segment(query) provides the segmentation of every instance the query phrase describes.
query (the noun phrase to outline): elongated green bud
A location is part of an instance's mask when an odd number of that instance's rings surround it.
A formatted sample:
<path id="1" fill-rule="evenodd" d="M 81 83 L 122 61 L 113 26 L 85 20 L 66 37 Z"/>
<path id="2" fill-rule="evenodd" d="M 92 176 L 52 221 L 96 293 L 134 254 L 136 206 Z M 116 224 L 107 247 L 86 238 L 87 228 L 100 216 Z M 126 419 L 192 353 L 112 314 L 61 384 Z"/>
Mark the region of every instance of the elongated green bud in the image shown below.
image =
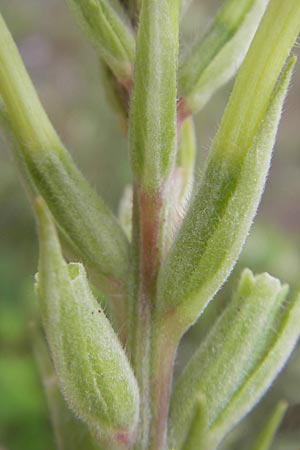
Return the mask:
<path id="1" fill-rule="evenodd" d="M 63 259 L 54 226 L 49 212 L 43 200 L 39 199 L 36 203 L 36 211 L 39 227 L 40 253 L 39 271 L 37 283 L 37 288 L 43 323 L 61 389 L 67 403 L 72 410 L 109 449 L 127 449 L 132 444 L 138 419 L 139 405 L 139 394 L 136 381 L 126 356 L 108 320 L 90 290 L 82 264 L 67 264 Z"/>
<path id="2" fill-rule="evenodd" d="M 44 337 L 41 332 L 40 333 L 35 326 L 32 329 L 33 346 L 34 354 L 38 367 L 40 376 L 42 380 L 48 406 L 56 443 L 58 450 L 80 450 L 84 449 L 93 450 L 101 450 L 92 437 L 86 425 L 75 417 L 66 404 L 58 386 L 58 382 Z"/>
<path id="3" fill-rule="evenodd" d="M 237 71 L 244 58 L 267 5 L 269 0 L 226 0 L 221 8 L 209 30 L 199 42 L 195 44 L 191 51 L 182 61 L 179 72 L 179 90 L 181 95 L 185 98 L 187 110 L 193 112 L 200 110 L 207 102 L 217 89 L 221 87 L 233 77 Z"/>
<path id="4" fill-rule="evenodd" d="M 158 297 L 158 306 L 167 312 L 173 312 L 169 316 L 180 333 L 196 320 L 209 301 L 229 275 L 242 248 L 258 206 L 264 187 L 283 104 L 295 62 L 295 57 L 289 62 L 276 88 L 274 88 L 283 64 L 300 28 L 300 3 L 295 0 L 284 4 L 278 0 L 272 0 L 242 67 L 220 127 L 210 152 L 205 170 L 181 229 L 160 273 Z M 245 91 L 253 94 L 245 96 Z"/>
<path id="5" fill-rule="evenodd" d="M 171 409 L 171 426 L 174 442 L 183 442 L 188 432 L 192 436 L 195 447 L 204 450 L 214 450 L 237 422 L 247 414 L 264 394 L 288 359 L 299 337 L 300 297 L 288 303 L 284 300 L 288 290 L 287 286 L 281 286 L 279 281 L 266 273 L 255 277 L 247 269 L 243 274 L 236 294 L 217 321 L 195 355 L 186 367 L 177 384 L 174 392 Z M 206 411 L 207 423 L 206 437 L 202 447 L 197 447 L 198 432 L 196 426 L 195 416 L 198 412 L 195 400 L 200 395 L 204 396 L 206 400 L 204 407 Z M 191 429 L 190 424 L 195 422 Z M 190 444 L 190 450 L 194 447 Z"/>
<path id="6" fill-rule="evenodd" d="M 91 42 L 98 51 L 101 57 L 110 68 L 118 80 L 124 84 L 132 81 L 135 49 L 135 43 L 133 31 L 125 19 L 125 15 L 121 11 L 116 11 L 109 0 L 65 0 L 76 16 L 81 27 Z"/>
<path id="7" fill-rule="evenodd" d="M 286 401 L 282 401 L 277 404 L 268 421 L 260 432 L 257 438 L 253 447 L 251 447 L 251 450 L 270 450 L 273 441 L 276 433 L 278 429 L 287 410 L 288 405 Z"/>
<path id="8" fill-rule="evenodd" d="M 130 144 L 132 165 L 136 183 L 142 186 L 143 191 L 152 192 L 159 190 L 169 174 L 172 166 L 175 162 L 176 148 L 176 76 L 178 52 L 178 4 L 172 0 L 163 0 L 157 1 L 143 0 L 140 16 L 140 21 L 137 39 L 137 47 L 133 96 L 131 109 L 130 126 Z"/>
<path id="9" fill-rule="evenodd" d="M 52 126 L 44 110 L 41 105 L 13 40 L 0 15 L 0 95 L 4 101 L 6 123 L 9 132 L 13 137 L 13 147 L 20 170 L 32 193 L 37 192 L 44 197 L 63 235 L 74 253 L 84 262 L 93 275 L 120 283 L 126 283 L 127 278 L 128 254 L 128 243 L 122 230 L 112 213 L 92 189 L 76 167 Z"/>

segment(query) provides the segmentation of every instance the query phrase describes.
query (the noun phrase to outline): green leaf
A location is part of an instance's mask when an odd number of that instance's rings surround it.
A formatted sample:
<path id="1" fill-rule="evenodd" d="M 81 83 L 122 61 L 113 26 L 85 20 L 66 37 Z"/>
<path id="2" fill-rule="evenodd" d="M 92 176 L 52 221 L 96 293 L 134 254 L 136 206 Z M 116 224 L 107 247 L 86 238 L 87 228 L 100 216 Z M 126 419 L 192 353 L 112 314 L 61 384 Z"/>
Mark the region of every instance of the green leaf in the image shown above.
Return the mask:
<path id="1" fill-rule="evenodd" d="M 178 4 L 172 0 L 160 0 L 159 2 L 151 0 L 143 0 L 140 15 L 140 21 L 137 38 L 137 45 L 133 96 L 131 108 L 130 125 L 130 142 L 132 166 L 137 185 L 141 185 L 144 191 L 153 192 L 161 189 L 175 161 L 176 151 L 176 78 L 178 51 Z"/>
<path id="2" fill-rule="evenodd" d="M 36 326 L 32 326 L 32 331 L 34 355 L 38 366 L 39 371 L 43 384 L 50 413 L 50 416 L 54 432 L 56 443 L 58 450 L 80 450 L 84 449 L 91 450 L 101 450 L 94 441 L 86 425 L 75 417 L 67 406 L 59 389 L 58 382 L 48 350 L 42 333 L 37 330 Z"/>
<path id="3" fill-rule="evenodd" d="M 280 401 L 277 405 L 268 421 L 263 428 L 259 434 L 257 439 L 253 447 L 251 447 L 251 450 L 270 450 L 273 441 L 276 433 L 279 427 L 286 412 L 288 405 L 286 401 Z"/>
<path id="4" fill-rule="evenodd" d="M 113 280 L 118 283 L 127 283 L 128 255 L 128 242 L 122 230 L 112 213 L 92 189 L 76 167 L 52 126 L 44 110 L 41 105 L 12 38 L 1 16 L 0 17 L 0 94 L 4 102 L 6 122 L 8 132 L 13 138 L 13 149 L 20 170 L 32 194 L 38 192 L 44 197 L 58 225 L 61 232 L 77 257 L 81 258 L 93 275 L 100 277 L 101 282 Z"/>
<path id="5" fill-rule="evenodd" d="M 195 321 L 210 300 L 227 278 L 239 255 L 256 212 L 264 187 L 283 103 L 295 61 L 295 57 L 289 62 L 276 88 L 274 88 L 286 57 L 295 40 L 300 27 L 300 3 L 295 0 L 284 4 L 278 0 L 272 0 L 238 76 L 234 89 L 209 155 L 206 168 L 194 195 L 189 209 L 171 250 L 160 272 L 158 294 L 158 318 L 164 310 L 164 320 L 168 317 L 180 335 L 189 326 Z M 251 91 L 251 95 L 244 94 Z"/>
<path id="6" fill-rule="evenodd" d="M 31 202 L 33 202 L 38 194 L 37 190 L 29 173 L 26 167 L 22 158 L 22 152 L 19 144 L 13 132 L 8 119 L 7 114 L 3 106 L 1 104 L 0 111 L 0 130 L 2 130 L 7 142 L 9 142 L 12 151 L 12 155 L 24 188 Z"/>
<path id="7" fill-rule="evenodd" d="M 247 269 L 243 274 L 236 294 L 217 321 L 196 353 L 184 370 L 175 387 L 171 407 L 171 439 L 179 443 L 189 435 L 190 448 L 202 450 L 214 450 L 228 433 L 254 406 L 265 393 L 287 361 L 299 337 L 300 297 L 290 302 L 286 302 L 287 286 L 281 286 L 279 281 L 266 273 L 255 277 Z M 197 411 L 195 401 L 198 395 L 203 395 L 206 400 L 206 412 L 208 420 L 208 430 L 203 446 L 197 445 L 200 435 L 194 418 Z M 191 442 L 191 436 L 193 437 L 194 448 Z"/>
<path id="8" fill-rule="evenodd" d="M 65 0 L 76 16 L 81 27 L 91 42 L 98 51 L 101 57 L 110 68 L 118 80 L 124 84 L 132 81 L 135 50 L 135 43 L 133 31 L 125 18 L 125 14 L 121 14 L 121 8 L 117 12 L 109 0 Z"/>
<path id="9" fill-rule="evenodd" d="M 185 98 L 187 111 L 196 112 L 203 108 L 214 92 L 230 80 L 236 73 L 246 54 L 268 2 L 268 0 L 226 0 L 216 17 L 210 28 L 201 40 L 194 45 L 189 54 L 184 57 L 179 70 L 179 90 L 181 95 Z"/>
<path id="10" fill-rule="evenodd" d="M 191 427 L 188 436 L 181 449 L 182 450 L 194 450 L 197 448 L 201 448 L 205 446 L 207 431 L 208 431 L 207 412 L 207 406 L 205 397 L 201 394 L 197 396 L 195 403 L 195 412 Z M 196 447 L 194 446 L 196 442 Z"/>
<path id="11" fill-rule="evenodd" d="M 58 239 L 50 214 L 43 200 L 39 198 L 36 203 L 36 213 L 38 218 L 40 249 L 39 274 L 37 280 L 37 290 L 43 323 L 61 390 L 67 403 L 72 410 L 107 447 L 113 449 L 123 448 L 124 442 L 129 446 L 133 439 L 138 420 L 139 404 L 139 393 L 136 381 L 126 356 L 108 320 L 90 290 L 82 264 L 66 264 L 62 257 Z"/>

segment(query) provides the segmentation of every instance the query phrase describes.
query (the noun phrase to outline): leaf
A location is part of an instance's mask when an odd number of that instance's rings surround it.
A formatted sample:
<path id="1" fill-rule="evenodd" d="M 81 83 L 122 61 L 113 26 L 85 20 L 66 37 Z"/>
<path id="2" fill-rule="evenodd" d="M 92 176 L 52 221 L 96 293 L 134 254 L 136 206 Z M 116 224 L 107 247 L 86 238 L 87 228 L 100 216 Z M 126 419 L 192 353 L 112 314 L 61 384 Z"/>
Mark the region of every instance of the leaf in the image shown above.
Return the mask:
<path id="1" fill-rule="evenodd" d="M 179 70 L 179 89 L 180 93 L 185 99 L 187 111 L 196 112 L 203 108 L 212 95 L 235 75 L 245 56 L 267 5 L 269 0 L 226 0 L 217 15 L 210 28 L 199 42 L 196 43 L 188 54 L 184 57 Z"/>
<path id="2" fill-rule="evenodd" d="M 142 186 L 143 190 L 149 193 L 159 190 L 166 180 L 175 161 L 176 151 L 176 76 L 178 52 L 178 4 L 172 0 L 160 0 L 159 2 L 151 0 L 143 0 L 140 15 L 140 22 L 137 37 L 137 44 L 133 95 L 131 107 L 130 124 L 130 138 L 131 159 L 134 176 L 137 184 Z"/>
<path id="3" fill-rule="evenodd" d="M 80 418 L 99 439 L 101 443 L 112 449 L 120 449 L 125 442 L 129 446 L 134 437 L 139 411 L 139 393 L 136 381 L 126 356 L 107 318 L 90 291 L 83 266 L 75 263 L 67 265 L 62 257 L 59 243 L 50 214 L 43 200 L 39 198 L 36 203 L 36 212 L 38 220 L 40 248 L 39 273 L 37 279 L 37 290 L 44 327 L 61 390 L 67 403 L 76 416 Z"/>
<path id="4" fill-rule="evenodd" d="M 300 2 L 293 0 L 284 4 L 275 0 L 271 0 L 270 4 L 240 72 L 220 127 L 211 149 L 203 176 L 196 190 L 189 209 L 170 252 L 160 272 L 158 283 L 158 308 L 157 317 L 163 314 L 164 320 L 168 319 L 180 335 L 197 319 L 210 300 L 227 278 L 239 255 L 256 212 L 265 183 L 283 103 L 295 61 L 294 57 L 289 62 L 276 88 L 274 87 L 283 64 L 300 28 Z M 245 96 L 245 91 L 252 94 Z"/>
<path id="5" fill-rule="evenodd" d="M 0 131 L 1 129 L 8 143 L 9 141 L 12 151 L 12 155 L 24 188 L 31 202 L 33 202 L 36 197 L 38 193 L 31 177 L 26 168 L 22 159 L 22 153 L 20 149 L 19 143 L 15 137 L 10 125 L 4 106 L 1 105 L 0 110 Z"/>
<path id="6" fill-rule="evenodd" d="M 135 50 L 135 41 L 133 31 L 125 18 L 125 14 L 121 14 L 121 8 L 117 12 L 109 0 L 65 0 L 77 18 L 79 24 L 87 36 L 94 47 L 98 50 L 101 57 L 109 67 L 119 81 L 124 84 L 132 81 Z"/>
<path id="7" fill-rule="evenodd" d="M 202 448 L 205 444 L 208 425 L 207 420 L 207 406 L 205 397 L 201 393 L 197 398 L 195 402 L 196 406 L 195 407 L 195 413 L 193 421 L 188 436 L 181 449 L 182 450 L 195 450 L 195 441 L 198 448 Z"/>
<path id="8" fill-rule="evenodd" d="M 107 282 L 110 287 L 112 282 L 126 285 L 128 276 L 128 242 L 122 230 L 112 213 L 92 189 L 76 167 L 60 140 L 41 105 L 12 38 L 1 16 L 0 17 L 0 93 L 4 103 L 7 128 L 13 142 L 13 149 L 20 171 L 32 194 L 37 192 L 44 197 L 65 239 L 76 255 L 83 260 L 93 275 L 101 279 L 101 283 Z"/>
<path id="9" fill-rule="evenodd" d="M 274 437 L 279 427 L 286 412 L 288 405 L 286 401 L 282 401 L 278 403 L 267 422 L 259 434 L 257 439 L 253 447 L 251 447 L 251 450 L 270 450 Z"/>
<path id="10" fill-rule="evenodd" d="M 202 450 L 214 450 L 220 443 L 228 432 L 252 409 L 272 383 L 287 361 L 299 337 L 300 297 L 286 303 L 287 286 L 281 286 L 279 281 L 266 273 L 255 277 L 247 269 L 242 276 L 237 292 L 191 360 L 184 370 L 175 387 L 171 406 L 170 425 L 172 432 L 171 439 L 180 444 L 187 435 L 191 448 Z M 208 429 L 203 446 L 197 444 L 200 439 L 200 432 L 197 428 L 194 418 L 196 413 L 195 400 L 199 394 L 206 398 L 206 412 L 208 420 Z"/>

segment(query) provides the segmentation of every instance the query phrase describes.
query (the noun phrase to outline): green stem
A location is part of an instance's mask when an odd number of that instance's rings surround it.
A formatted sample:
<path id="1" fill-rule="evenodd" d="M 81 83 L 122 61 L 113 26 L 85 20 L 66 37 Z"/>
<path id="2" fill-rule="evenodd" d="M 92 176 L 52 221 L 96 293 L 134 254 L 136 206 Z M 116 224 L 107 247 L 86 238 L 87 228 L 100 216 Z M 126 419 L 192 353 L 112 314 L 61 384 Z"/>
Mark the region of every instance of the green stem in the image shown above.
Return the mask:
<path id="1" fill-rule="evenodd" d="M 152 334 L 152 313 L 156 292 L 156 283 L 157 275 L 160 264 L 160 256 L 159 241 L 162 219 L 162 192 L 157 192 L 152 194 L 146 193 L 138 186 L 135 186 L 134 193 L 133 238 L 134 250 L 137 262 L 135 270 L 136 274 L 134 293 L 134 303 L 132 307 L 132 320 L 131 329 L 133 334 L 131 337 L 131 344 L 132 360 L 140 390 L 140 420 L 138 440 L 136 445 L 135 450 L 148 450 L 149 446 L 149 436 L 151 424 L 151 399 L 150 394 L 151 390 L 151 354 L 152 348 L 151 344 Z"/>
<path id="2" fill-rule="evenodd" d="M 165 232 L 169 224 L 169 219 L 166 215 L 166 195 L 171 178 L 171 177 L 160 186 L 160 191 L 148 192 L 137 185 L 134 190 L 133 233 L 133 259 L 136 265 L 135 270 L 134 304 L 130 313 L 132 334 L 130 350 L 132 354 L 132 360 L 139 386 L 141 395 L 139 435 L 135 450 L 164 450 L 166 446 L 169 404 L 174 363 L 176 352 L 181 335 L 171 330 L 178 330 L 173 325 L 173 317 L 163 319 L 155 314 L 156 298 L 157 276 L 164 253 L 164 244 Z"/>
<path id="3" fill-rule="evenodd" d="M 174 364 L 179 339 L 166 324 L 163 319 L 159 325 L 154 318 L 153 323 L 153 331 L 151 361 L 151 407 L 152 419 L 150 433 L 150 441 L 149 450 L 165 450 L 167 441 L 168 418 L 170 398 Z"/>

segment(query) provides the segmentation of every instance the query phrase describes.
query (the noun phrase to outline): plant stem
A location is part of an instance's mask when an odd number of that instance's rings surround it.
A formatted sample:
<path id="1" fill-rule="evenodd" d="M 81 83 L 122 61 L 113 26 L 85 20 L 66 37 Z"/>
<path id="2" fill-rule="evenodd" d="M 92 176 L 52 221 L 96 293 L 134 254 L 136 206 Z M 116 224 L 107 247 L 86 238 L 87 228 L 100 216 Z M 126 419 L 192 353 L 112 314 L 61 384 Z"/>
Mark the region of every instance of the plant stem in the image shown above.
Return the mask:
<path id="1" fill-rule="evenodd" d="M 134 309 L 131 316 L 133 320 L 131 326 L 133 334 L 131 347 L 133 364 L 140 388 L 141 402 L 139 434 L 135 450 L 164 450 L 166 443 L 169 402 L 174 362 L 179 339 L 174 330 L 171 316 L 167 321 L 156 317 L 155 310 L 157 276 L 161 261 L 161 250 L 160 239 L 164 222 L 164 208 L 163 197 L 165 190 L 151 194 L 144 192 L 137 186 L 134 191 L 133 240 L 137 259 L 136 276 L 135 301 Z"/>
<path id="2" fill-rule="evenodd" d="M 140 404 L 140 423 L 138 440 L 135 450 L 148 450 L 151 415 L 150 385 L 151 379 L 150 375 L 151 369 L 151 357 L 152 347 L 151 343 L 152 335 L 152 314 L 156 292 L 156 283 L 157 275 L 160 264 L 160 259 L 159 238 L 161 230 L 162 216 L 162 192 L 148 193 L 145 192 L 137 185 L 134 190 L 133 239 L 135 255 L 137 257 L 135 290 L 131 329 L 133 334 L 131 337 L 131 342 L 132 360 L 139 386 L 141 399 Z"/>
<path id="3" fill-rule="evenodd" d="M 162 326 L 153 321 L 153 328 L 155 332 L 152 339 L 151 394 L 151 406 L 152 418 L 150 434 L 150 441 L 149 450 L 165 450 L 166 444 L 168 421 L 169 405 L 173 372 L 175 358 L 179 340 L 178 337 L 173 336 L 168 327 L 162 320 Z"/>

